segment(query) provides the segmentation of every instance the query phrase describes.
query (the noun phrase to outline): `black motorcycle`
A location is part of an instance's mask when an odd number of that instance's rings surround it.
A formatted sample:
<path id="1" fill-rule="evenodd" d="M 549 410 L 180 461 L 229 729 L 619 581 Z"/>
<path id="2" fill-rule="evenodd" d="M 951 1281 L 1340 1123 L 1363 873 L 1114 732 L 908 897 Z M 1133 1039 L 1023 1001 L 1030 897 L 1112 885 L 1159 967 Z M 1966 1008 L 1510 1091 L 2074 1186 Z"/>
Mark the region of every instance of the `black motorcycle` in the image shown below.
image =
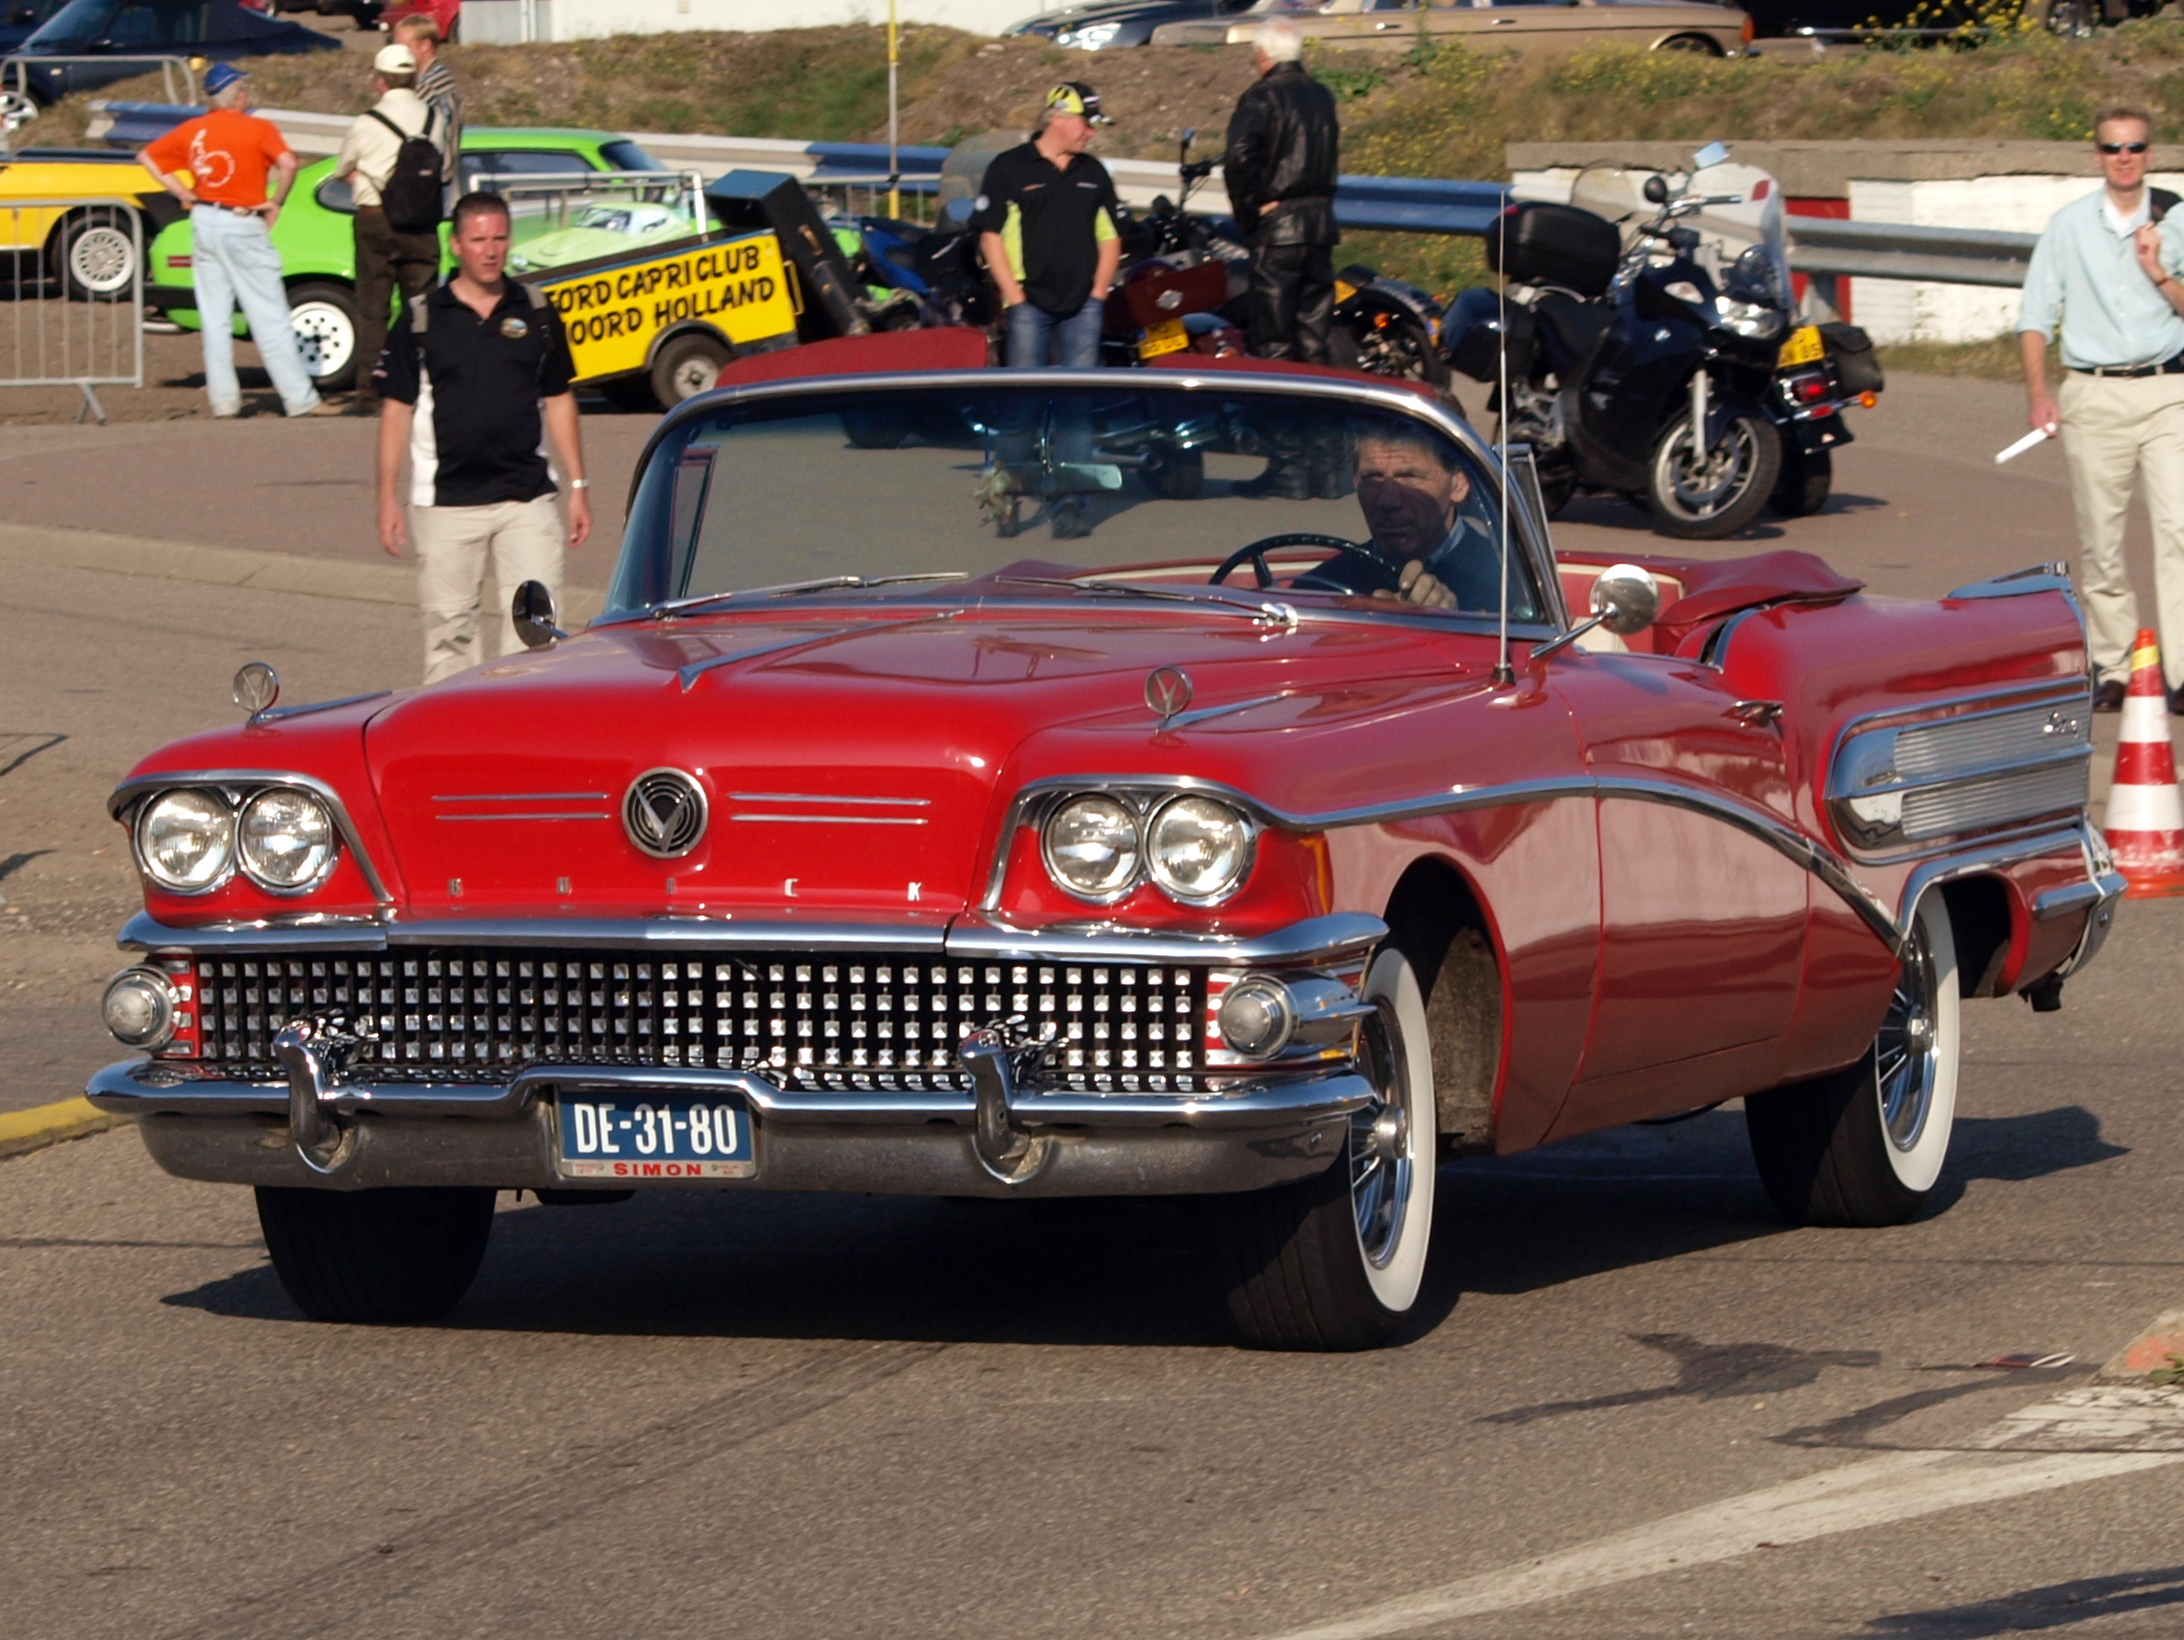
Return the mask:
<path id="1" fill-rule="evenodd" d="M 1777 247 L 1754 244 L 1715 279 L 1699 257 L 1700 235 L 1676 221 L 1712 205 L 1741 204 L 1742 196 L 1672 195 L 1664 178 L 1651 177 L 1644 194 L 1659 210 L 1626 257 L 1615 225 L 1585 210 L 1539 202 L 1518 203 L 1487 240 L 1488 261 L 1509 282 L 1505 299 L 1485 290 L 1458 298 L 1450 362 L 1467 376 L 1497 385 L 1492 407 L 1505 418 L 1510 440 L 1532 445 L 1547 507 L 1557 513 L 1580 488 L 1623 494 L 1646 507 L 1660 533 L 1684 539 L 1716 539 L 1746 528 L 1768 504 L 1787 517 L 1816 511 L 1830 491 L 1832 447 L 1851 441 L 1839 412 L 1852 402 L 1871 403 L 1882 382 L 1866 338 L 1854 326 L 1793 326 L 1788 270 Z M 1507 401 L 1500 397 L 1506 343 Z"/>

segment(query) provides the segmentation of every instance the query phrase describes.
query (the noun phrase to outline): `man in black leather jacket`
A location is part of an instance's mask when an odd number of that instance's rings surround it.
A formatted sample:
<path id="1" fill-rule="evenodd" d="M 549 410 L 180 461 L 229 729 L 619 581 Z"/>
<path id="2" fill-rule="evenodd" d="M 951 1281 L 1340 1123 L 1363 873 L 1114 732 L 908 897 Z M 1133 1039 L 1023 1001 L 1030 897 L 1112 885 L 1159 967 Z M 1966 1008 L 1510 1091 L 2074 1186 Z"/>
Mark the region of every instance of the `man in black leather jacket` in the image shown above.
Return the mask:
<path id="1" fill-rule="evenodd" d="M 1260 27 L 1252 37 L 1259 79 L 1240 99 L 1228 128 L 1225 179 L 1237 222 L 1252 238 L 1256 250 L 1250 296 L 1250 343 L 1258 356 L 1326 363 L 1333 296 L 1333 246 L 1340 241 L 1332 207 L 1338 169 L 1339 132 L 1334 97 L 1301 66 L 1302 37 L 1291 23 L 1277 18 Z"/>
<path id="2" fill-rule="evenodd" d="M 1290 22 L 1277 18 L 1259 27 L 1252 37 L 1259 78 L 1241 97 L 1229 125 L 1224 163 L 1226 184 L 1236 219 L 1254 244 L 1249 303 L 1249 343 L 1259 357 L 1326 364 L 1334 290 L 1332 247 L 1340 240 L 1332 209 L 1340 141 L 1334 99 L 1301 65 L 1302 37 Z M 1340 496 L 1348 486 L 1339 453 L 1301 425 L 1273 431 L 1266 471 L 1234 488 L 1240 496 Z"/>

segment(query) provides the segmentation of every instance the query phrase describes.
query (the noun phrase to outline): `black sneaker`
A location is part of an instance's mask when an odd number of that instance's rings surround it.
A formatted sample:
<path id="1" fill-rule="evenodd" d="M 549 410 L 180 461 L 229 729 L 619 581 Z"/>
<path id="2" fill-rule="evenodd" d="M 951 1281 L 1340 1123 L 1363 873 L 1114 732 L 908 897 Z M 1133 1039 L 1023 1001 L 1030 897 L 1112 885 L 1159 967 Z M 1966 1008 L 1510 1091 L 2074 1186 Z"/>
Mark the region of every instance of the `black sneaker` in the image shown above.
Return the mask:
<path id="1" fill-rule="evenodd" d="M 1088 537 L 1094 532 L 1094 522 L 1089 515 L 1089 510 L 1082 497 L 1064 496 L 1055 500 L 1050 511 L 1050 530 L 1052 538 L 1058 540 L 1078 539 Z"/>

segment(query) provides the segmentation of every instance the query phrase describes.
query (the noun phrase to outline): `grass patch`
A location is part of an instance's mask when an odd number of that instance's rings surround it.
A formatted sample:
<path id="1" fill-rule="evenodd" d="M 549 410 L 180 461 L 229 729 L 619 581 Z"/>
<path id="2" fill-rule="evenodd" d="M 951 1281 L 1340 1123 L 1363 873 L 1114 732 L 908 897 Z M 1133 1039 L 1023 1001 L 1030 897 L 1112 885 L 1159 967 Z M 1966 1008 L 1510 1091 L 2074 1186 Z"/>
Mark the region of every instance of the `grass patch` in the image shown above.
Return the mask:
<path id="1" fill-rule="evenodd" d="M 2023 380 L 2018 338 L 2014 332 L 1983 341 L 1962 344 L 1902 343 L 1878 349 L 1884 371 L 1896 372 L 2018 382 Z"/>

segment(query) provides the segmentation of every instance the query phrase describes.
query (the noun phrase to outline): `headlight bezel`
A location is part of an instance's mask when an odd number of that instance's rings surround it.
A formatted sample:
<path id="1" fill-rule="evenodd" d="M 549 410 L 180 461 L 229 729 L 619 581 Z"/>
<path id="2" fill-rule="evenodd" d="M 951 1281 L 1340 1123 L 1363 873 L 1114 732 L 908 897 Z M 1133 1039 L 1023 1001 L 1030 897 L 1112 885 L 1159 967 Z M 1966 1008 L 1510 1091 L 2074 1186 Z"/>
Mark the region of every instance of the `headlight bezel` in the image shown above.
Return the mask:
<path id="1" fill-rule="evenodd" d="M 1053 803 L 1039 823 L 1039 852 L 1050 881 L 1063 892 L 1089 905 L 1112 905 L 1129 896 L 1142 882 L 1145 870 L 1145 841 L 1143 817 L 1138 808 L 1116 793 L 1090 790 L 1065 794 Z M 1057 858 L 1056 828 L 1071 810 L 1090 804 L 1103 804 L 1119 811 L 1131 834 L 1130 869 L 1110 888 L 1090 890 L 1073 883 L 1064 872 Z"/>
<path id="2" fill-rule="evenodd" d="M 318 893 L 334 878 L 343 855 L 358 847 L 346 812 L 337 794 L 322 782 L 308 776 L 221 770 L 134 779 L 110 809 L 127 826 L 133 861 L 148 891 L 180 898 L 202 898 L 230 886 L 238 876 L 259 892 L 274 898 L 298 898 Z M 242 820 L 247 809 L 273 791 L 291 794 L 312 803 L 325 818 L 328 833 L 326 855 L 309 878 L 291 887 L 254 870 L 243 858 Z M 181 882 L 153 868 L 149 834 L 154 817 L 167 801 L 185 795 L 199 797 L 221 811 L 223 856 L 219 870 L 200 884 Z M 368 885 L 375 898 L 386 899 L 375 873 L 359 853 Z"/>
<path id="3" fill-rule="evenodd" d="M 233 824 L 234 848 L 237 867 L 254 886 L 267 893 L 283 898 L 315 893 L 330 878 L 340 858 L 341 828 L 335 810 L 318 794 L 298 785 L 275 783 L 255 789 L 235 808 Z M 248 842 L 248 828 L 252 811 L 269 798 L 294 799 L 316 811 L 325 830 L 324 853 L 307 877 L 287 884 L 269 875 L 251 860 Z"/>
<path id="4" fill-rule="evenodd" d="M 182 999 L 172 977 L 149 965 L 139 963 L 112 976 L 102 994 L 101 1021 L 115 1040 L 126 1047 L 156 1054 L 172 1043 L 180 1028 Z M 150 1029 L 140 1034 L 126 1034 L 115 1026 L 108 1011 L 114 995 L 126 985 L 152 996 L 156 1021 Z"/>
<path id="5" fill-rule="evenodd" d="M 1257 830 L 1250 816 L 1236 805 L 1203 793 L 1186 791 L 1172 794 L 1149 809 L 1143 821 L 1144 872 L 1166 895 L 1180 903 L 1196 907 L 1219 905 L 1238 892 L 1250 874 L 1256 850 Z M 1187 803 L 1223 810 L 1237 830 L 1235 867 L 1220 887 L 1206 891 L 1184 888 L 1164 874 L 1155 837 L 1164 819 Z"/>
<path id="6" fill-rule="evenodd" d="M 1253 874 L 1262 822 L 1251 809 L 1228 793 L 1186 784 L 1145 786 L 1070 783 L 1051 792 L 1031 810 L 1040 859 L 1051 886 L 1080 903 L 1104 907 L 1118 904 L 1149 883 L 1175 903 L 1195 909 L 1222 905 L 1240 892 Z M 1219 887 L 1202 893 L 1184 886 L 1169 872 L 1154 869 L 1153 840 L 1160 817 L 1181 803 L 1206 804 L 1226 812 L 1238 830 L 1235 871 Z M 1108 803 L 1127 817 L 1133 829 L 1136 859 L 1131 873 L 1117 885 L 1097 892 L 1076 885 L 1056 865 L 1055 827 L 1062 817 L 1084 802 Z"/>
<path id="7" fill-rule="evenodd" d="M 218 891 L 234 878 L 237 868 L 236 807 L 226 792 L 214 787 L 187 783 L 149 793 L 139 806 L 131 826 L 132 850 L 140 873 L 160 892 L 181 897 L 197 897 Z M 192 796 L 201 798 L 218 811 L 221 831 L 220 863 L 215 871 L 201 881 L 177 880 L 156 867 L 148 832 L 162 806 L 173 800 Z"/>

